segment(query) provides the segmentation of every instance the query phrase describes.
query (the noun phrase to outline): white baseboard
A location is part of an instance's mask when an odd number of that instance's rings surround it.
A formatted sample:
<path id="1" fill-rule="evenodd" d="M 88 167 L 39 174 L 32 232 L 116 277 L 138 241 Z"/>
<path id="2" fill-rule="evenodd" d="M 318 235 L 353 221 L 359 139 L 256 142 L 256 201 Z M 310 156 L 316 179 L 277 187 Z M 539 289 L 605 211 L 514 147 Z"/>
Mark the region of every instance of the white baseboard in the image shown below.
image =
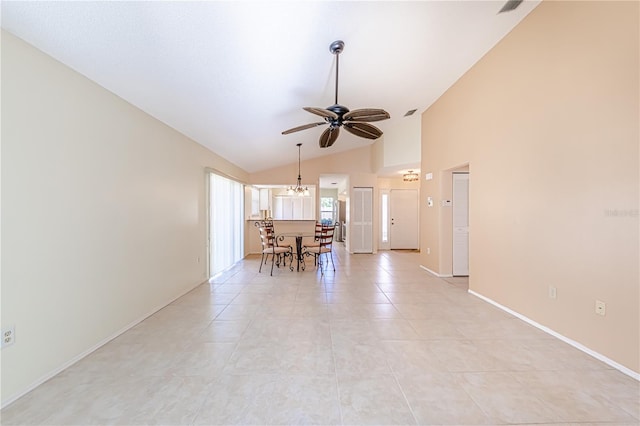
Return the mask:
<path id="1" fill-rule="evenodd" d="M 518 318 L 537 328 L 546 333 L 551 335 L 572 346 L 605 363 L 640 382 L 640 373 L 634 371 L 622 365 L 599 353 L 594 351 L 583 345 L 569 338 L 558 333 L 553 330 L 534 321 L 529 318 L 498 303 L 489 298 L 469 289 L 468 292 L 473 295 Z"/>
<path id="2" fill-rule="evenodd" d="M 167 303 L 161 306 L 153 308 L 149 313 L 145 314 L 140 318 L 135 320 L 113 334 L 99 342 L 85 351 L 76 356 L 55 369 L 45 374 L 31 384 L 24 390 L 15 395 L 10 396 L 0 404 L 0 409 L 3 409 L 20 398 L 33 390 L 48 380 L 54 377 L 76 363 L 117 337 L 124 333 L 160 310 L 169 305 L 195 288 L 204 283 L 208 283 L 208 279 L 188 289 Z"/>
<path id="3" fill-rule="evenodd" d="M 453 277 L 453 275 L 449 274 L 441 274 L 437 273 L 422 265 L 419 265 L 420 267 L 433 275 L 440 278 L 446 278 Z"/>

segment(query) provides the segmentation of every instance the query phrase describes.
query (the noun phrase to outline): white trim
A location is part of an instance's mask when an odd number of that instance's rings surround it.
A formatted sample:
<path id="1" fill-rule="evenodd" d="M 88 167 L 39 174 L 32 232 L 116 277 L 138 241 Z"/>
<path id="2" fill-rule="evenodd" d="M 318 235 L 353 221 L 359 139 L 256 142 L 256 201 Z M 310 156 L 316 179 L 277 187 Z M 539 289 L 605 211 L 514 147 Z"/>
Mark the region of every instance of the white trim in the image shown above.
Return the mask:
<path id="1" fill-rule="evenodd" d="M 422 265 L 418 265 L 421 266 L 419 267 L 434 275 L 440 278 L 448 278 L 453 277 L 453 275 L 445 274 L 441 274 L 437 273 Z"/>
<path id="2" fill-rule="evenodd" d="M 634 371 L 622 365 L 599 353 L 594 351 L 583 345 L 569 338 L 558 333 L 553 330 L 534 321 L 525 316 L 506 307 L 470 289 L 467 291 L 473 295 L 518 318 L 539 329 L 544 332 L 553 336 L 566 343 L 599 360 L 618 370 L 634 379 L 640 382 L 640 373 Z"/>
<path id="3" fill-rule="evenodd" d="M 202 284 L 209 282 L 205 280 L 188 289 L 164 305 L 152 309 L 149 313 L 130 323 L 110 336 L 104 339 L 60 366 L 42 376 L 33 382 L 21 392 L 8 398 L 8 399 L 1 402 L 0 409 L 3 409 L 42 384 L 65 370 L 117 337 L 124 333 L 149 317 Z"/>

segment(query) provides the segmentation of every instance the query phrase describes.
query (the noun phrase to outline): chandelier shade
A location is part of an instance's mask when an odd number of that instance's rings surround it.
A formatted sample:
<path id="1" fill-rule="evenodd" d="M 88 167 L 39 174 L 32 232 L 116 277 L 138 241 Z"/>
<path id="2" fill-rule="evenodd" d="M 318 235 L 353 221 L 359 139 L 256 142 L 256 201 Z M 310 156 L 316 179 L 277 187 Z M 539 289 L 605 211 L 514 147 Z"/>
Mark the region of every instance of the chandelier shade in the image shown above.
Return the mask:
<path id="1" fill-rule="evenodd" d="M 287 190 L 288 193 L 292 195 L 305 196 L 310 195 L 308 187 L 301 185 L 300 158 L 300 148 L 303 143 L 299 143 L 296 145 L 298 148 L 298 171 L 297 184 L 294 186 L 290 186 Z"/>

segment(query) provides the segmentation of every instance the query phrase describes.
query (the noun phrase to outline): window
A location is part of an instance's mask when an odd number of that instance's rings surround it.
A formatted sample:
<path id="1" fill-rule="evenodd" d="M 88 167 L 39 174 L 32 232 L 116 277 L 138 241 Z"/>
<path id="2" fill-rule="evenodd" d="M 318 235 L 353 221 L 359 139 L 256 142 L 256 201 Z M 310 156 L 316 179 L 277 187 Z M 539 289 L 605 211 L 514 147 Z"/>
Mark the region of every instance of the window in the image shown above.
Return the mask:
<path id="1" fill-rule="evenodd" d="M 384 193 L 386 194 L 382 194 L 381 201 L 381 241 L 384 243 L 388 242 L 388 194 Z"/>
<path id="2" fill-rule="evenodd" d="M 334 199 L 331 197 L 321 197 L 320 201 L 321 209 L 320 213 L 320 218 L 321 222 L 328 221 L 332 223 L 335 221 L 334 214 Z"/>

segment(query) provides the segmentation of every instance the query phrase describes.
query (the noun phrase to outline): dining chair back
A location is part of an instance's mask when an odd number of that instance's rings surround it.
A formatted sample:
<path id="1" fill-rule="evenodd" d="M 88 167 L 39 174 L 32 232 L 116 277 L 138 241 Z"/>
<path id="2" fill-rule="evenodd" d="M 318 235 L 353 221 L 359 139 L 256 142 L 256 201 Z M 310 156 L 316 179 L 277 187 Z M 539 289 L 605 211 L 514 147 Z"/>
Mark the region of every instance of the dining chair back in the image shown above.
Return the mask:
<path id="1" fill-rule="evenodd" d="M 273 225 L 273 223 L 268 221 L 260 221 L 255 223 L 255 226 L 258 227 L 260 235 L 262 250 L 262 255 L 259 270 L 261 272 L 262 265 L 268 261 L 270 255 L 272 260 L 271 271 L 271 275 L 273 275 L 273 269 L 276 264 L 279 268 L 281 264 L 286 267 L 286 258 L 290 257 L 290 269 L 293 270 L 293 251 L 290 245 L 279 246 L 277 240 Z"/>
<path id="2" fill-rule="evenodd" d="M 324 226 L 321 222 L 316 222 L 315 225 L 314 237 L 313 241 L 306 241 L 304 245 L 302 246 L 305 248 L 314 247 L 318 247 L 320 244 L 320 239 L 322 230 Z"/>
<path id="3" fill-rule="evenodd" d="M 335 230 L 335 224 L 329 225 L 322 225 L 319 236 L 317 241 L 317 245 L 311 246 L 305 246 L 305 254 L 314 256 L 314 261 L 323 274 L 323 265 L 326 270 L 327 263 L 326 259 L 328 258 L 331 262 L 333 270 L 335 271 L 335 264 L 333 259 L 332 250 L 333 238 Z M 321 259 L 324 254 L 325 262 Z"/>

